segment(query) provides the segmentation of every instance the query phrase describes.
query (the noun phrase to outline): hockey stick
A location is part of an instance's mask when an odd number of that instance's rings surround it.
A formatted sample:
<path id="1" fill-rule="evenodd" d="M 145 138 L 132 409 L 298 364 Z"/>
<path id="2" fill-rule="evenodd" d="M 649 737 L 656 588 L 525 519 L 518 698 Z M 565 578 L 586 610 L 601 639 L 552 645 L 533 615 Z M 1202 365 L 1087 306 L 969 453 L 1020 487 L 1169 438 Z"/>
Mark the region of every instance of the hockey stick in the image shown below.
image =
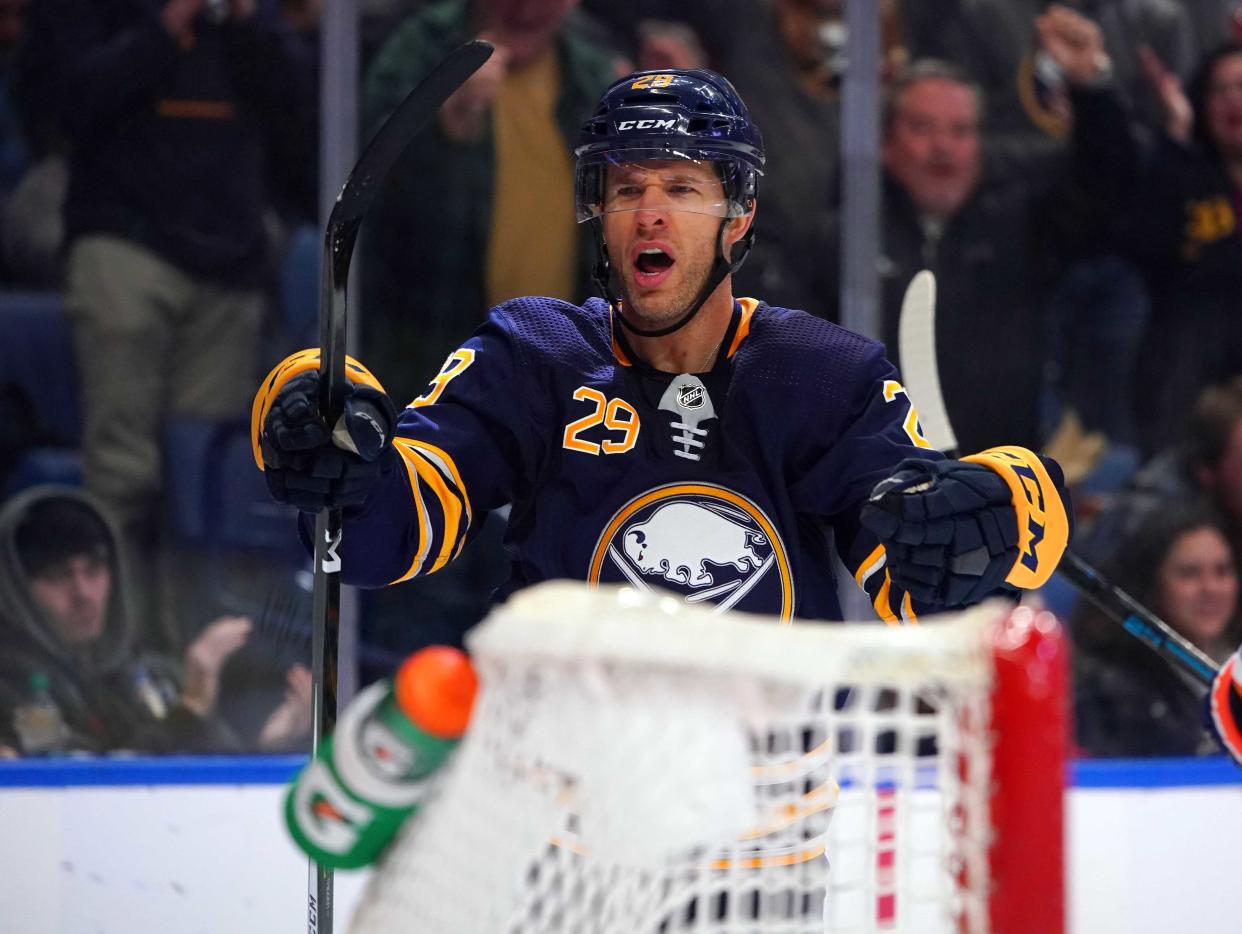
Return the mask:
<path id="1" fill-rule="evenodd" d="M 951 457 L 955 456 L 958 445 L 945 405 L 940 382 L 935 334 L 936 278 L 930 270 L 922 270 L 913 277 L 904 294 L 898 324 L 898 348 L 902 374 L 909 399 L 917 401 L 918 420 L 924 435 L 933 446 Z"/>
<path id="2" fill-rule="evenodd" d="M 1175 631 L 1169 625 L 1123 590 L 1110 582 L 1088 563 L 1071 551 L 1067 551 L 1057 568 L 1079 591 L 1107 615 L 1180 671 L 1205 688 L 1210 688 L 1219 669 L 1215 662 Z"/>
<path id="3" fill-rule="evenodd" d="M 935 279 L 931 272 L 923 269 L 910 283 L 903 299 L 899 324 L 899 356 L 902 378 L 908 397 L 916 402 L 923 434 L 934 447 L 955 457 L 957 444 L 941 393 L 935 344 Z M 1204 687 L 1210 687 L 1219 668 L 1213 661 L 1142 604 L 1107 580 L 1085 560 L 1067 549 L 1057 569 L 1085 596 L 1108 616 L 1153 650 L 1177 670 Z"/>
<path id="4" fill-rule="evenodd" d="M 418 131 L 433 117 L 440 107 L 492 54 L 491 44 L 475 40 L 456 49 L 411 91 L 378 131 L 347 178 L 329 216 L 325 232 L 320 307 L 320 383 L 319 408 L 326 425 L 335 426 L 345 407 L 346 297 L 348 274 L 359 227 L 383 180 Z M 335 724 L 337 709 L 337 661 L 339 644 L 341 509 L 322 509 L 316 517 L 312 632 L 313 720 L 312 757 Z M 308 934 L 331 934 L 333 923 L 333 872 L 311 861 L 308 899 Z"/>

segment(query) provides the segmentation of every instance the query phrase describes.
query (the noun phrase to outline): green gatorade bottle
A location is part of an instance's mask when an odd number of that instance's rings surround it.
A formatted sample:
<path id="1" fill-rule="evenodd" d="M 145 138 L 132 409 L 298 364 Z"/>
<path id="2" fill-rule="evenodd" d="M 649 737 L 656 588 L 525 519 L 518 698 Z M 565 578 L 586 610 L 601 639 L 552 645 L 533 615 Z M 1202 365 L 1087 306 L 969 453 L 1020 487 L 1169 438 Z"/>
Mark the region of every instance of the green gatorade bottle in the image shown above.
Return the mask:
<path id="1" fill-rule="evenodd" d="M 391 841 L 406 818 L 416 809 L 427 788 L 426 778 L 442 765 L 466 729 L 478 681 L 466 654 L 448 646 L 431 646 L 412 654 L 400 667 L 394 679 L 373 684 L 359 693 L 341 714 L 333 734 L 323 742 L 317 754 L 298 775 L 285 798 L 286 822 L 297 845 L 326 869 L 356 868 L 372 863 Z"/>

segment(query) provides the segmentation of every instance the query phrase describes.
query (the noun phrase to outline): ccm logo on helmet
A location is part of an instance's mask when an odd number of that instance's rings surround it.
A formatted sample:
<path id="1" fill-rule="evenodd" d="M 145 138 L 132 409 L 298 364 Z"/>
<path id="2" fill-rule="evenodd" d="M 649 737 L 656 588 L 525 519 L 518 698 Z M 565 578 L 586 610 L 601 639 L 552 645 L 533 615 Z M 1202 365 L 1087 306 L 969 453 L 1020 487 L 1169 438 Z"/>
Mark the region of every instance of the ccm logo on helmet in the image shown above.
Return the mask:
<path id="1" fill-rule="evenodd" d="M 634 129 L 666 129 L 671 130 L 675 128 L 676 124 L 676 119 L 657 120 L 655 119 L 643 119 L 639 120 L 626 120 L 618 121 L 617 126 L 618 131 L 622 131 Z"/>

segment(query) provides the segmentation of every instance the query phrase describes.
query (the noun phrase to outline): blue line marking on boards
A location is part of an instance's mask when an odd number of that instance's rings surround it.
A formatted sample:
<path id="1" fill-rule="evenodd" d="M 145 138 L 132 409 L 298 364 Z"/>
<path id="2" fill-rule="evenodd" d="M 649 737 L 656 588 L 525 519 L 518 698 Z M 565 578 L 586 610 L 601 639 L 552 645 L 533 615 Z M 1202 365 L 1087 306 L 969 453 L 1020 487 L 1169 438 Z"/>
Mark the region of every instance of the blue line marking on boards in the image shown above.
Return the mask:
<path id="1" fill-rule="evenodd" d="M 1093 789 L 1162 788 L 1242 785 L 1242 769 L 1226 755 L 1205 757 L 1126 759 L 1091 759 L 1071 760 L 1066 784 L 1070 787 Z"/>
<path id="2" fill-rule="evenodd" d="M 273 756 L 210 756 L 37 758 L 0 761 L 0 788 L 63 788 L 90 786 L 281 785 L 290 781 L 307 760 L 303 755 Z M 1242 785 L 1242 768 L 1224 755 L 1211 757 L 1177 758 L 1072 760 L 1067 767 L 1067 786 L 1086 789 L 1166 788 Z M 921 765 L 914 772 L 916 788 L 935 788 L 935 770 Z M 885 789 L 900 785 L 893 775 L 875 774 L 874 778 Z M 843 775 L 841 784 L 847 788 L 856 785 L 860 777 Z"/>
<path id="3" fill-rule="evenodd" d="M 0 788 L 37 787 L 188 785 L 275 785 L 288 783 L 307 760 L 304 755 L 282 755 L 278 756 L 142 756 L 106 757 L 37 758 L 0 761 Z"/>

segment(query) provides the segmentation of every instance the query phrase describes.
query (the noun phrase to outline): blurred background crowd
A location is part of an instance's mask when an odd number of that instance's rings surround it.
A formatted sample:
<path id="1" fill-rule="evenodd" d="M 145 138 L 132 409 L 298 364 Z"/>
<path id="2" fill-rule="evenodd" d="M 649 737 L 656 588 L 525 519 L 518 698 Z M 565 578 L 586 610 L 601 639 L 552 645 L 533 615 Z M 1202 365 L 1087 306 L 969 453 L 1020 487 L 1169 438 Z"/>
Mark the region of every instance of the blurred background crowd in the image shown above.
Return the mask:
<path id="1" fill-rule="evenodd" d="M 310 746 L 309 566 L 288 511 L 267 501 L 246 434 L 251 397 L 263 373 L 290 351 L 318 343 L 321 0 L 0 0 L 0 754 L 291 751 Z M 939 276 L 937 339 L 945 397 L 964 451 L 1016 442 L 1057 456 L 1074 488 L 1079 550 L 1206 652 L 1221 658 L 1242 640 L 1238 595 L 1242 520 L 1242 0 L 881 0 L 879 333 L 896 363 L 896 315 L 906 282 L 922 267 Z M 363 227 L 358 268 L 363 317 L 358 354 L 399 402 L 414 398 L 495 302 L 530 293 L 580 301 L 590 293 L 587 232 L 573 222 L 571 145 L 600 93 L 615 77 L 637 69 L 712 67 L 733 81 L 763 133 L 769 158 L 759 193 L 758 241 L 733 291 L 838 320 L 841 313 L 843 87 L 850 48 L 844 0 L 360 0 L 360 145 L 440 57 L 473 35 L 493 40 L 498 50 L 403 157 Z M 1077 742 L 1083 755 L 1185 755 L 1211 751 L 1196 692 L 1055 578 L 1043 596 L 1069 622 L 1075 643 Z M 386 674 L 406 653 L 428 642 L 458 642 L 505 576 L 501 518 L 488 518 L 458 562 L 431 578 L 361 595 L 357 661 L 362 682 Z"/>

